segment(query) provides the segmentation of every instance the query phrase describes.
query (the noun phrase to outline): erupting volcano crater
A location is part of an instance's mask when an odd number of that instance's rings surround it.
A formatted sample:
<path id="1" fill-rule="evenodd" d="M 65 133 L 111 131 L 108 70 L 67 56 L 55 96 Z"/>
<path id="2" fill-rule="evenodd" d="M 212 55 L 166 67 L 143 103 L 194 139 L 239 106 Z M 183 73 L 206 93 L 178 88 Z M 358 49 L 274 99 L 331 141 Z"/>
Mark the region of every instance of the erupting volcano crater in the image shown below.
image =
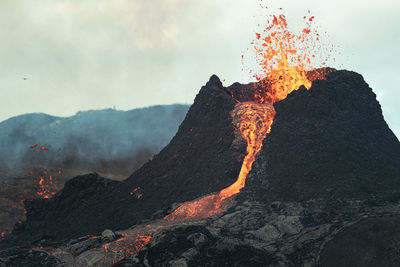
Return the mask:
<path id="1" fill-rule="evenodd" d="M 400 143 L 383 119 L 381 108 L 375 95 L 359 74 L 343 70 L 339 71 L 314 65 L 310 42 L 320 37 L 311 27 L 314 17 L 305 17 L 306 26 L 298 35 L 289 31 L 284 15 L 272 16 L 265 31 L 256 34 L 253 44 L 259 68 L 251 71 L 257 82 L 244 85 L 237 83 L 225 88 L 215 74 L 200 91 L 173 139 L 162 151 L 124 181 L 117 182 L 92 174 L 74 178 L 51 198 L 24 201 L 28 219 L 15 227 L 13 233 L 3 241 L 2 248 L 13 245 L 35 245 L 34 249 L 4 250 L 0 256 L 0 263 L 22 263 L 21 259 L 9 255 L 28 255 L 33 263 L 72 266 L 203 266 L 312 266 L 331 261 L 332 250 L 336 251 L 335 239 L 338 233 L 361 221 L 368 225 L 370 218 L 381 217 L 381 227 L 392 226 L 392 220 L 400 216 Z M 380 263 L 384 266 L 387 260 L 399 262 L 398 258 L 381 258 Z"/>

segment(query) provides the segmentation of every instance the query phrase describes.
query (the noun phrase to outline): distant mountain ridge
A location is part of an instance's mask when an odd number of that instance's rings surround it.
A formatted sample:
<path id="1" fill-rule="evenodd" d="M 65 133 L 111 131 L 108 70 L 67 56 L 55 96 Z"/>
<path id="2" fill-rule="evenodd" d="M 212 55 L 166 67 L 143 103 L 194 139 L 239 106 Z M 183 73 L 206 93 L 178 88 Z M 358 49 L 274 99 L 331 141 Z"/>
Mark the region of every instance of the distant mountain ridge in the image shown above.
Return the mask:
<path id="1" fill-rule="evenodd" d="M 3 149 L 0 150 L 0 169 L 3 177 L 17 175 L 22 166 L 28 166 L 33 164 L 54 165 L 65 167 L 81 168 L 93 171 L 103 170 L 109 168 L 115 168 L 110 171 L 127 166 L 134 168 L 138 167 L 153 154 L 157 152 L 169 142 L 176 132 L 190 105 L 172 104 L 174 105 L 160 105 L 123 111 L 112 109 L 81 111 L 70 117 L 58 117 L 40 113 L 25 114 L 8 119 L 0 123 L 0 144 Z M 30 146 L 38 144 L 48 147 L 49 151 L 34 154 Z M 127 170 L 123 172 L 128 174 L 133 170 Z"/>

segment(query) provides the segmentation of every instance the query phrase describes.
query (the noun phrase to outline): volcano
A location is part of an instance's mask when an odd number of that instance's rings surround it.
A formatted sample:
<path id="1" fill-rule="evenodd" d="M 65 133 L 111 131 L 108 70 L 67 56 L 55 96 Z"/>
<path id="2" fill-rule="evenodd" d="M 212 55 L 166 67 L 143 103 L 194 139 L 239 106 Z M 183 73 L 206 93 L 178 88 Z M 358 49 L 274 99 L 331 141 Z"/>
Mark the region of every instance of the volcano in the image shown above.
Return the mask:
<path id="1" fill-rule="evenodd" d="M 319 35 L 310 29 L 314 17 L 304 17 L 307 26 L 297 34 L 290 32 L 284 15 L 274 15 L 266 29 L 252 42 L 260 69 L 250 70 L 257 82 L 246 84 L 236 83 L 226 88 L 214 74 L 201 89 L 174 137 L 164 149 L 125 180 L 120 182 L 101 177 L 95 173 L 77 177 L 66 183 L 63 189 L 50 198 L 25 200 L 26 221 L 16 225 L 11 235 L 6 235 L 0 244 L 0 264 L 10 266 L 294 266 L 399 266 L 400 208 L 400 143 L 384 120 L 381 108 L 372 90 L 360 75 L 351 71 L 317 67 L 313 63 L 314 55 L 308 42 Z"/>
<path id="2" fill-rule="evenodd" d="M 315 80 L 309 90 L 304 87 L 295 90 L 284 99 L 271 104 L 266 103 L 250 104 L 252 94 L 239 93 L 262 90 L 262 85 L 256 83 L 244 85 L 236 83 L 226 88 L 214 74 L 200 91 L 173 139 L 160 153 L 124 181 L 117 182 L 92 174 L 77 177 L 68 182 L 53 198 L 24 201 L 28 220 L 15 226 L 13 233 L 2 241 L 2 247 L 18 246 L 13 251 L 3 250 L 0 256 L 3 262 L 18 263 L 18 256 L 28 254 L 32 262 L 43 264 L 62 259 L 67 266 L 95 259 L 96 246 L 105 251 L 103 245 L 81 245 L 92 241 L 107 228 L 117 232 L 115 238 L 129 232 L 148 234 L 146 227 L 153 227 L 155 221 L 168 221 L 168 226 L 154 227 L 145 242 L 140 243 L 129 258 L 118 262 L 116 266 L 143 266 L 146 261 L 152 266 L 184 263 L 190 266 L 258 266 L 275 265 L 300 266 L 325 262 L 334 262 L 332 253 L 345 253 L 338 247 L 343 238 L 355 238 L 351 225 L 362 223 L 364 228 L 372 227 L 379 218 L 383 236 L 374 236 L 394 240 L 395 236 L 384 235 L 386 229 L 396 228 L 394 221 L 400 219 L 400 143 L 385 122 L 375 95 L 359 74 L 348 71 L 324 70 L 326 78 Z M 39 257 L 36 250 L 23 250 L 24 246 L 36 245 L 50 245 L 66 252 L 78 243 L 82 247 L 72 260 L 63 258 L 52 250 Z M 263 136 L 251 143 L 250 125 L 264 125 Z M 237 123 L 240 114 L 240 121 L 253 120 L 257 123 Z M 96 263 L 106 266 L 108 262 L 103 259 Z M 239 179 L 243 172 L 247 172 L 243 181 Z M 243 116 L 249 111 L 252 116 Z"/>

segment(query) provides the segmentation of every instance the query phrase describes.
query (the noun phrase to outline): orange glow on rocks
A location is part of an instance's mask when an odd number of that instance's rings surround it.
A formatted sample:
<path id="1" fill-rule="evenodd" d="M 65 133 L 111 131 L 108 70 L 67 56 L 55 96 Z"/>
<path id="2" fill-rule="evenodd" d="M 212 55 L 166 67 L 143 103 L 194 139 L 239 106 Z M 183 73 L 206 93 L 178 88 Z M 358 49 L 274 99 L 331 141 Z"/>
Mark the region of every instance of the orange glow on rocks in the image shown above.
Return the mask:
<path id="1" fill-rule="evenodd" d="M 112 258 L 113 265 L 114 264 L 123 259 L 129 258 L 137 252 L 141 248 L 151 240 L 152 234 L 147 235 L 137 234 L 123 234 L 123 237 L 113 242 L 107 244 L 103 246 L 105 253 L 106 257 Z"/>
<path id="2" fill-rule="evenodd" d="M 130 195 L 136 198 L 136 199 L 140 199 L 143 195 L 143 194 L 140 187 L 137 187 L 133 189 L 130 193 Z"/>

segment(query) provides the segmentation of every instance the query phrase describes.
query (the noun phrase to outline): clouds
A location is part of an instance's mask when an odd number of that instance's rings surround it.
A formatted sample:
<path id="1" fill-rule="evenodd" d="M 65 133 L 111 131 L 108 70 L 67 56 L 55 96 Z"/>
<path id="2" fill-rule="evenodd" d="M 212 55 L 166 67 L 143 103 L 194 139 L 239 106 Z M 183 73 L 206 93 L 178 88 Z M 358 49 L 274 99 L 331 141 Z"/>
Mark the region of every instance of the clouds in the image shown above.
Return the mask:
<path id="1" fill-rule="evenodd" d="M 121 109 L 158 104 L 180 102 L 191 102 L 199 89 L 214 72 L 229 84 L 237 81 L 246 82 L 250 79 L 241 69 L 240 55 L 254 37 L 257 22 L 262 22 L 262 12 L 259 7 L 259 0 L 242 0 L 238 1 L 218 0 L 191 1 L 187 0 L 42 0 L 38 1 L 18 0 L 3 0 L 0 4 L 0 86 L 3 103 L 0 108 L 0 119 L 27 112 L 44 112 L 56 115 L 70 115 L 79 110 L 110 107 L 115 105 Z M 362 1 L 275 0 L 265 2 L 272 8 L 282 7 L 286 12 L 290 25 L 298 24 L 308 9 L 314 14 L 323 31 L 327 31 L 330 38 L 329 42 L 339 46 L 338 50 L 343 53 L 336 58 L 344 67 L 362 73 L 378 95 L 387 119 L 394 130 L 399 131 L 397 102 L 400 95 L 396 86 L 399 82 L 398 47 L 400 35 L 398 27 L 400 20 L 397 15 L 400 8 L 398 1 L 383 0 L 378 3 Z M 30 78 L 24 82 L 23 77 Z"/>

